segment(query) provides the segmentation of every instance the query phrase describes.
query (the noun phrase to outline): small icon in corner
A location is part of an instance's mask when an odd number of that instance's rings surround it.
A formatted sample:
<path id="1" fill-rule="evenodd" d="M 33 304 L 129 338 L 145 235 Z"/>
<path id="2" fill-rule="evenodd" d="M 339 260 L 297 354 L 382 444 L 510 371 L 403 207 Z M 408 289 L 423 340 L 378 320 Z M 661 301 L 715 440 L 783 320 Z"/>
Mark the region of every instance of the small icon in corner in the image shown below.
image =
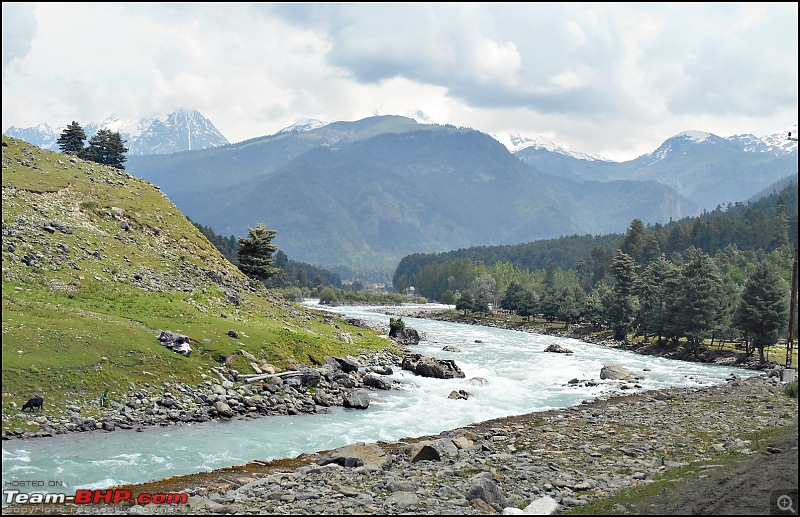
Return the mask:
<path id="1" fill-rule="evenodd" d="M 771 493 L 770 504 L 770 515 L 797 515 L 798 489 L 789 489 L 787 490 L 776 490 Z"/>

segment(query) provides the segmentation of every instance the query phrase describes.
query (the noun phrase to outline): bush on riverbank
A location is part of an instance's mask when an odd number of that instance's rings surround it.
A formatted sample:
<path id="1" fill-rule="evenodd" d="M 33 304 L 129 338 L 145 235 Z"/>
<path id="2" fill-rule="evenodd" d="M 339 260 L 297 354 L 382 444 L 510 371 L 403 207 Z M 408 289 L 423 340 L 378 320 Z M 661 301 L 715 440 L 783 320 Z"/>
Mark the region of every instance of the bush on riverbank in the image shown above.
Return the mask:
<path id="1" fill-rule="evenodd" d="M 799 382 L 795 381 L 788 384 L 787 385 L 785 389 L 785 392 L 787 396 L 797 399 L 798 397 L 798 383 Z"/>

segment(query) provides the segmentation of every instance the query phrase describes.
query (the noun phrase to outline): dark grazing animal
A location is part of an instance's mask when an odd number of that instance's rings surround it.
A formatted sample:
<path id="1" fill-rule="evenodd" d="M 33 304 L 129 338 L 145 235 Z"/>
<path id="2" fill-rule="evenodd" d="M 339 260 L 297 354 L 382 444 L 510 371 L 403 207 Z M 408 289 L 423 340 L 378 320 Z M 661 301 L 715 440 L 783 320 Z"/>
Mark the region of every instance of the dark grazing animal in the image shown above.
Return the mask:
<path id="1" fill-rule="evenodd" d="M 43 406 L 43 397 L 37 395 L 30 399 L 23 405 L 22 410 L 23 411 L 29 408 L 32 413 L 35 408 L 42 410 Z"/>

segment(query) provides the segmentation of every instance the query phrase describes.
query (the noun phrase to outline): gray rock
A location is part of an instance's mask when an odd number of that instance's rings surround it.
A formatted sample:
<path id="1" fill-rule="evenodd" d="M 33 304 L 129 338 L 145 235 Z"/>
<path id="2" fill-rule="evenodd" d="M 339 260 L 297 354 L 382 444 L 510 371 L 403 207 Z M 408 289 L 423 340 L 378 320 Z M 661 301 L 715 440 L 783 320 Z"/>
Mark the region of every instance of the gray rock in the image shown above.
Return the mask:
<path id="1" fill-rule="evenodd" d="M 505 499 L 496 483 L 492 479 L 479 475 L 470 479 L 469 488 L 465 494 L 465 498 L 470 501 L 478 499 L 482 500 L 490 505 L 495 504 L 504 505 Z"/>
<path id="2" fill-rule="evenodd" d="M 439 359 L 427 357 L 420 354 L 408 354 L 404 356 L 401 367 L 405 370 L 409 370 L 420 376 L 445 379 L 460 378 L 464 378 L 466 374 L 451 360 Z"/>
<path id="3" fill-rule="evenodd" d="M 643 379 L 644 377 L 632 371 L 622 367 L 614 365 L 604 365 L 601 369 L 600 378 L 604 380 L 626 380 Z"/>
<path id="4" fill-rule="evenodd" d="M 464 390 L 452 390 L 448 397 L 449 399 L 462 400 L 467 400 L 469 397 L 469 393 Z"/>
<path id="5" fill-rule="evenodd" d="M 372 465 L 381 468 L 389 464 L 391 460 L 381 448 L 376 445 L 361 442 L 335 449 L 327 453 L 320 458 L 317 463 L 322 466 L 333 463 L 346 467 L 356 467 L 364 465 Z"/>
<path id="6" fill-rule="evenodd" d="M 351 372 L 356 372 L 360 369 L 360 364 L 355 360 L 350 358 L 346 358 L 332 357 L 333 363 L 339 369 L 346 373 Z"/>
<path id="7" fill-rule="evenodd" d="M 231 418 L 234 414 L 232 408 L 226 403 L 221 401 L 215 402 L 215 409 L 220 416 L 227 418 Z"/>
<path id="8" fill-rule="evenodd" d="M 458 449 L 451 438 L 445 438 L 429 441 L 422 441 L 415 444 L 411 450 L 410 459 L 412 463 L 425 460 L 439 461 L 444 458 L 450 458 L 458 455 Z"/>
<path id="9" fill-rule="evenodd" d="M 409 492 L 398 492 L 391 495 L 386 499 L 385 504 L 390 505 L 395 505 L 400 508 L 404 508 L 415 505 L 419 502 L 419 498 L 416 494 Z"/>
<path id="10" fill-rule="evenodd" d="M 567 348 L 554 343 L 545 348 L 544 352 L 560 353 L 567 354 L 573 354 L 573 351 Z"/>
<path id="11" fill-rule="evenodd" d="M 370 403 L 370 399 L 369 395 L 366 391 L 358 389 L 359 390 L 354 390 L 346 394 L 343 398 L 343 406 L 346 408 L 363 409 L 367 409 Z"/>
<path id="12" fill-rule="evenodd" d="M 374 375 L 369 374 L 364 377 L 362 382 L 366 386 L 372 387 L 377 389 L 386 390 L 391 390 L 392 386 L 390 382 Z"/>

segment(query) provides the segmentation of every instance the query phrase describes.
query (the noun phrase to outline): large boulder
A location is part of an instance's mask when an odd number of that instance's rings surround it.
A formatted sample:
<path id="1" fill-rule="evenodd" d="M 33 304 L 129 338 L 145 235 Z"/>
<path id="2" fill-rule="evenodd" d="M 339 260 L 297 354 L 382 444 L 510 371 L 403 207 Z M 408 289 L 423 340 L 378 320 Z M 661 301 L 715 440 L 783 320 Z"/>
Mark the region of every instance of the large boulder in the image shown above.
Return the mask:
<path id="1" fill-rule="evenodd" d="M 438 359 L 425 356 L 421 354 L 408 354 L 404 356 L 401 365 L 402 369 L 411 371 L 419 376 L 445 379 L 460 378 L 464 378 L 465 374 L 456 364 L 453 360 Z"/>
<path id="2" fill-rule="evenodd" d="M 221 401 L 217 401 L 214 407 L 216 411 L 220 416 L 225 418 L 229 418 L 233 417 L 234 413 L 230 406 L 226 403 Z"/>
<path id="3" fill-rule="evenodd" d="M 410 327 L 404 327 L 400 328 L 394 328 L 390 330 L 389 336 L 401 345 L 415 345 L 420 342 L 421 338 L 417 330 Z"/>
<path id="4" fill-rule="evenodd" d="M 439 461 L 445 458 L 450 458 L 455 457 L 458 453 L 458 449 L 453 440 L 446 438 L 422 441 L 414 444 L 409 452 L 410 460 L 413 463 L 426 460 L 431 461 Z"/>
<path id="5" fill-rule="evenodd" d="M 376 445 L 360 442 L 335 449 L 327 453 L 320 458 L 317 463 L 320 465 L 325 465 L 333 463 L 346 467 L 356 467 L 364 465 L 373 465 L 382 468 L 391 461 L 384 451 Z"/>
<path id="6" fill-rule="evenodd" d="M 363 385 L 377 389 L 386 390 L 391 390 L 392 386 L 391 382 L 372 374 L 367 374 L 363 379 Z"/>
<path id="7" fill-rule="evenodd" d="M 326 363 L 330 365 L 336 369 L 339 369 L 347 373 L 352 372 L 358 372 L 360 365 L 358 361 L 350 357 L 345 358 L 333 357 L 326 357 Z"/>
<path id="8" fill-rule="evenodd" d="M 168 331 L 161 331 L 158 338 L 162 345 L 171 350 L 187 357 L 191 354 L 192 350 L 190 344 L 190 338 L 186 336 Z"/>
<path id="9" fill-rule="evenodd" d="M 368 409 L 370 402 L 369 394 L 364 390 L 357 389 L 348 393 L 343 396 L 343 405 L 345 408 L 362 409 Z"/>
<path id="10" fill-rule="evenodd" d="M 471 502 L 479 498 L 490 505 L 495 504 L 503 506 L 505 499 L 497 484 L 493 480 L 490 473 L 483 473 L 472 477 L 468 483 L 469 488 L 464 497 Z"/>
<path id="11" fill-rule="evenodd" d="M 300 378 L 300 382 L 302 386 L 309 387 L 307 386 L 315 387 L 318 385 L 321 379 L 321 373 L 317 370 L 313 368 L 305 367 L 301 367 L 299 371 L 301 372 Z"/>
<path id="12" fill-rule="evenodd" d="M 569 349 L 558 344 L 553 344 L 549 345 L 544 351 L 546 352 L 559 353 L 567 354 L 571 354 L 574 352 L 573 351 Z"/>
<path id="13" fill-rule="evenodd" d="M 643 379 L 644 377 L 628 369 L 615 365 L 605 365 L 601 368 L 600 377 L 603 380 L 634 380 Z"/>

